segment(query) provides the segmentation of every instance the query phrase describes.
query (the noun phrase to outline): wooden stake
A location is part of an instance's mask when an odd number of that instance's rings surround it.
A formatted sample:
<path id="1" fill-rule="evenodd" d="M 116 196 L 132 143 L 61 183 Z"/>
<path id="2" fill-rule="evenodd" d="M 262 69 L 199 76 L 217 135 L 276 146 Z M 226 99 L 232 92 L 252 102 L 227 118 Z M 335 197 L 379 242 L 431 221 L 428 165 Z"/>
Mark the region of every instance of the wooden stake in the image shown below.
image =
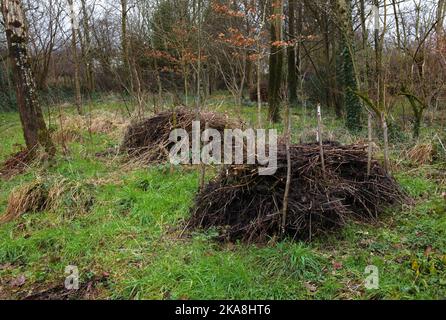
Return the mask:
<path id="1" fill-rule="evenodd" d="M 289 103 L 287 100 L 286 104 L 285 133 L 286 145 L 287 167 L 287 172 L 286 185 L 284 195 L 283 204 L 282 221 L 281 232 L 283 236 L 285 233 L 286 220 L 287 216 L 288 204 L 289 195 L 291 182 L 291 157 L 290 153 L 291 135 L 291 120 Z"/>
<path id="2" fill-rule="evenodd" d="M 389 152 L 388 132 L 388 127 L 386 118 L 384 114 L 382 114 L 381 117 L 383 131 L 384 141 L 384 168 L 387 173 L 390 173 L 390 169 Z"/>
<path id="3" fill-rule="evenodd" d="M 203 190 L 205 186 L 206 167 L 207 166 L 203 163 L 203 159 L 201 159 L 200 169 L 200 190 Z M 209 125 L 207 121 L 205 124 L 205 137 L 206 141 L 208 140 L 207 131 L 209 129 Z M 201 154 L 200 157 L 201 158 Z"/>
<path id="4" fill-rule="evenodd" d="M 322 128 L 322 121 L 321 110 L 321 106 L 319 103 L 317 106 L 317 113 L 318 129 L 317 134 L 318 132 L 318 137 L 320 149 L 320 154 L 322 171 L 324 179 L 325 179 L 326 175 L 325 168 L 324 151 L 323 147 Z"/>
<path id="5" fill-rule="evenodd" d="M 372 143 L 372 115 L 370 111 L 368 114 L 368 155 L 367 172 L 368 178 L 371 174 L 372 154 L 373 150 Z"/>

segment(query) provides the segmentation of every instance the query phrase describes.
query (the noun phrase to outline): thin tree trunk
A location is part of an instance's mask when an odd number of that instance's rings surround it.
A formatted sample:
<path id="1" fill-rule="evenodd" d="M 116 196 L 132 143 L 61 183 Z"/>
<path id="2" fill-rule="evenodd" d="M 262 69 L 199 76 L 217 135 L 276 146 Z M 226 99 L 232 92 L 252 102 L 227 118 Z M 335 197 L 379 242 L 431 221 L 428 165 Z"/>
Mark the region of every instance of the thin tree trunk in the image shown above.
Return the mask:
<path id="1" fill-rule="evenodd" d="M 296 73 L 299 83 L 299 97 L 300 103 L 304 104 L 303 103 L 303 81 L 302 58 L 302 42 L 299 38 L 296 48 L 296 57 L 295 61 L 296 63 L 295 65 Z M 299 0 L 297 14 L 298 12 L 297 23 L 297 34 L 300 38 L 303 32 L 303 23 L 304 5 L 302 1 L 300 1 Z"/>
<path id="2" fill-rule="evenodd" d="M 395 23 L 397 40 L 398 49 L 400 49 L 402 48 L 401 43 L 401 35 L 399 23 L 399 19 L 397 7 L 396 0 L 392 0 L 392 3 L 394 14 Z"/>
<path id="3" fill-rule="evenodd" d="M 84 39 L 85 43 L 84 58 L 84 62 L 86 69 L 86 77 L 88 90 L 90 95 L 95 91 L 95 84 L 94 77 L 93 64 L 91 48 L 91 40 L 90 27 L 88 19 L 88 13 L 86 4 L 86 0 L 81 0 L 81 6 L 83 18 Z"/>
<path id="4" fill-rule="evenodd" d="M 377 83 L 378 103 L 377 101 L 378 106 L 384 110 L 384 83 L 382 53 L 382 40 L 380 39 L 379 20 L 379 11 L 375 19 L 375 24 L 376 24 L 374 33 L 375 51 L 375 75 Z M 379 5 L 379 0 L 374 0 L 374 5 L 378 11 Z"/>
<path id="5" fill-rule="evenodd" d="M 128 88 L 129 93 L 133 94 L 134 90 L 132 76 L 133 72 L 131 69 L 129 57 L 128 35 L 127 34 L 127 24 L 128 4 L 128 0 L 121 0 L 121 42 L 122 56 L 122 60 L 124 67 L 123 74 L 124 72 L 124 85 Z"/>
<path id="6" fill-rule="evenodd" d="M 269 120 L 273 123 L 278 123 L 280 120 L 280 93 L 282 77 L 283 55 L 283 48 L 279 44 L 282 40 L 282 24 L 283 0 L 274 0 L 272 3 L 272 11 L 274 18 L 271 24 L 271 48 L 269 66 L 269 82 L 268 89 L 269 111 Z"/>
<path id="7" fill-rule="evenodd" d="M 261 128 L 262 126 L 262 118 L 261 114 L 262 110 L 262 106 L 261 87 L 261 56 L 260 52 L 259 52 L 257 60 L 257 78 L 256 82 L 257 98 L 257 109 L 258 127 Z M 257 46 L 260 48 L 260 45 Z"/>
<path id="8" fill-rule="evenodd" d="M 201 115 L 200 117 L 201 109 L 201 95 L 200 97 L 201 89 L 201 54 L 202 46 L 201 42 L 202 24 L 202 14 L 201 10 L 202 0 L 197 0 L 198 2 L 197 10 L 198 10 L 198 54 L 197 69 L 197 77 L 196 100 L 196 120 L 200 122 Z M 203 190 L 205 185 L 206 168 L 205 164 L 201 160 L 200 171 L 200 190 Z M 205 129 L 207 129 L 208 123 L 205 124 Z"/>
<path id="9" fill-rule="evenodd" d="M 364 80 L 363 89 L 366 90 L 369 88 L 368 82 L 370 71 L 370 65 L 368 57 L 369 57 L 368 52 L 368 33 L 367 24 L 365 4 L 365 0 L 360 0 L 360 16 L 362 35 L 362 49 L 364 53 L 365 61 L 365 69 L 363 78 Z"/>
<path id="10" fill-rule="evenodd" d="M 297 103 L 297 80 L 296 63 L 296 59 L 295 46 L 290 46 L 287 48 L 288 54 L 288 87 L 289 91 L 288 93 L 289 103 L 293 105 Z M 295 22 L 296 0 L 289 0 L 289 8 L 288 6 L 289 13 L 288 32 L 289 40 L 294 41 L 296 37 Z"/>
<path id="11" fill-rule="evenodd" d="M 71 20 L 70 18 L 72 35 L 71 39 L 73 59 L 74 68 L 75 98 L 75 103 L 78 113 L 82 115 L 82 101 L 81 92 L 79 62 L 77 48 L 77 37 L 76 33 L 78 32 L 78 26 L 74 10 L 73 0 L 68 0 L 70 8 Z"/>
<path id="12" fill-rule="evenodd" d="M 446 1 L 444 0 L 438 0 L 437 9 L 437 23 L 436 27 L 437 43 L 437 50 L 441 50 L 443 42 L 445 41 L 444 38 L 444 23 L 446 12 Z"/>

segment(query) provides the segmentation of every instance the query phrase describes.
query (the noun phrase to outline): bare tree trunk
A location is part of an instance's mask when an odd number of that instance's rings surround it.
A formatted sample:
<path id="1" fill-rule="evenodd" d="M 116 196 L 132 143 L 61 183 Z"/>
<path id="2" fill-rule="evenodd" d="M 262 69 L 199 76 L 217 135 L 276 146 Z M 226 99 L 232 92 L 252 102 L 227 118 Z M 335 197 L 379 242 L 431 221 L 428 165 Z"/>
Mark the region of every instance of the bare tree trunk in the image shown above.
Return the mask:
<path id="1" fill-rule="evenodd" d="M 82 99 L 81 94 L 80 75 L 80 71 L 78 55 L 77 48 L 77 37 L 76 33 L 78 32 L 78 23 L 76 20 L 76 16 L 74 10 L 73 0 L 68 0 L 69 5 L 70 7 L 71 23 L 72 39 L 71 37 L 74 69 L 75 75 L 74 73 L 75 91 L 75 102 L 78 113 L 82 115 Z"/>
<path id="2" fill-rule="evenodd" d="M 184 80 L 184 86 L 185 102 L 185 106 L 188 106 L 188 96 L 189 92 L 188 91 L 188 69 L 186 65 L 185 64 L 183 70 Z"/>
<path id="3" fill-rule="evenodd" d="M 446 1 L 444 0 L 438 0 L 437 9 L 437 17 L 436 32 L 438 37 L 439 37 L 443 36 L 444 32 L 444 23 L 446 12 Z"/>
<path id="4" fill-rule="evenodd" d="M 3 0 L 1 3 L 2 14 L 5 22 L 5 26 L 8 48 L 14 71 L 14 79 L 16 87 L 17 103 L 24 134 L 26 145 L 30 152 L 35 152 L 37 148 L 43 147 L 47 153 L 52 157 L 56 152 L 45 123 L 42 110 L 38 100 L 35 82 L 31 69 L 27 48 L 27 38 L 24 13 L 20 0 Z"/>
<path id="5" fill-rule="evenodd" d="M 271 22 L 271 48 L 269 66 L 269 83 L 268 87 L 269 93 L 268 92 L 269 108 L 269 118 L 270 122 L 275 123 L 279 122 L 280 118 L 280 91 L 282 79 L 283 53 L 283 49 L 279 44 L 282 40 L 282 24 L 283 0 L 274 0 L 272 3 L 272 11 L 274 19 Z"/>
<path id="6" fill-rule="evenodd" d="M 87 8 L 86 4 L 86 0 L 81 0 L 81 3 L 83 19 L 84 39 L 85 43 L 84 58 L 84 62 L 86 69 L 86 77 L 88 90 L 91 95 L 95 90 L 95 86 L 92 55 L 91 48 L 91 40 L 89 20 Z"/>
<path id="7" fill-rule="evenodd" d="M 377 104 L 377 109 L 381 110 L 380 118 L 383 131 L 384 139 L 384 167 L 387 173 L 390 173 L 389 147 L 388 136 L 388 130 L 387 115 L 385 97 L 385 80 L 383 66 L 383 50 L 385 31 L 386 26 L 384 22 L 383 31 L 380 36 L 380 28 L 379 5 L 379 0 L 373 0 L 373 4 L 375 8 L 375 28 L 374 32 L 375 52 L 375 74 L 377 85 L 377 94 L 378 96 L 376 106 Z M 383 10 L 386 10 L 385 6 Z"/>
<path id="8" fill-rule="evenodd" d="M 368 56 L 368 35 L 367 22 L 366 15 L 365 0 L 360 0 L 360 16 L 362 35 L 362 49 L 364 53 L 365 61 L 365 69 L 363 78 L 364 80 L 363 89 L 366 90 L 369 88 L 368 82 L 370 71 L 370 66 Z M 360 85 L 360 83 L 357 84 Z"/>
<path id="9" fill-rule="evenodd" d="M 303 104 L 303 81 L 302 58 L 302 42 L 299 38 L 296 48 L 296 63 L 295 68 L 297 72 L 297 76 L 299 84 L 299 102 Z M 303 2 L 299 1 L 297 9 L 297 22 L 296 31 L 298 36 L 301 36 L 303 32 L 303 22 L 304 6 Z"/>
<path id="10" fill-rule="evenodd" d="M 297 78 L 296 61 L 296 57 L 295 46 L 290 46 L 287 48 L 288 54 L 288 86 L 289 91 L 288 93 L 289 101 L 292 105 L 297 103 Z M 289 40 L 294 41 L 296 37 L 295 20 L 296 0 L 289 0 L 289 5 L 288 9 L 289 11 L 289 15 L 288 32 Z"/>
<path id="11" fill-rule="evenodd" d="M 197 0 L 198 8 L 197 6 L 198 13 L 198 52 L 197 71 L 196 106 L 196 120 L 200 122 L 201 104 L 201 60 L 202 56 L 201 55 L 202 45 L 201 41 L 202 25 L 202 14 L 201 10 L 202 0 Z M 203 190 L 205 185 L 206 168 L 205 164 L 201 160 L 200 171 L 200 190 Z M 207 130 L 208 123 L 205 124 Z"/>
<path id="12" fill-rule="evenodd" d="M 397 40 L 398 49 L 400 49 L 402 48 L 401 41 L 401 35 L 399 23 L 399 19 L 397 5 L 396 0 L 392 0 L 392 3 L 394 14 L 395 23 Z"/>
<path id="13" fill-rule="evenodd" d="M 446 12 L 446 1 L 444 0 L 438 0 L 437 11 L 437 18 L 436 16 L 437 22 L 436 28 L 437 42 L 437 50 L 441 50 L 442 46 L 442 44 L 445 40 L 443 39 L 444 35 L 444 23 Z"/>
<path id="14" fill-rule="evenodd" d="M 129 57 L 129 51 L 127 29 L 127 23 L 128 5 L 127 7 L 128 1 L 126 0 L 121 0 L 121 38 L 122 56 L 122 60 L 124 67 L 124 83 L 130 93 L 134 93 L 134 89 L 133 85 L 132 76 L 133 73 L 131 69 Z M 130 90 L 128 87 L 126 86 L 130 86 Z"/>
<path id="15" fill-rule="evenodd" d="M 340 118 L 342 117 L 342 106 L 339 102 L 337 98 L 336 66 L 334 57 L 338 56 L 337 55 L 337 45 L 338 39 L 330 32 L 331 26 L 331 21 L 328 13 L 324 12 L 321 19 L 322 23 L 321 26 L 321 30 L 323 34 L 323 46 L 326 71 L 326 105 L 330 108 L 334 109 L 337 117 Z"/>
<path id="16" fill-rule="evenodd" d="M 379 12 L 376 12 L 375 23 L 376 24 L 374 33 L 375 51 L 375 75 L 377 83 L 377 91 L 378 97 L 377 104 L 383 111 L 385 107 L 384 104 L 384 77 L 383 72 L 382 43 L 383 39 L 380 39 L 379 18 Z M 374 0 L 374 5 L 377 11 L 379 9 L 379 0 Z"/>
<path id="17" fill-rule="evenodd" d="M 258 57 L 257 60 L 257 78 L 256 83 L 257 89 L 256 87 L 257 93 L 257 109 L 258 127 L 261 128 L 262 126 L 262 116 L 261 118 L 262 106 L 261 87 L 261 55 L 259 51 Z M 260 45 L 259 43 L 258 46 L 260 52 Z"/>

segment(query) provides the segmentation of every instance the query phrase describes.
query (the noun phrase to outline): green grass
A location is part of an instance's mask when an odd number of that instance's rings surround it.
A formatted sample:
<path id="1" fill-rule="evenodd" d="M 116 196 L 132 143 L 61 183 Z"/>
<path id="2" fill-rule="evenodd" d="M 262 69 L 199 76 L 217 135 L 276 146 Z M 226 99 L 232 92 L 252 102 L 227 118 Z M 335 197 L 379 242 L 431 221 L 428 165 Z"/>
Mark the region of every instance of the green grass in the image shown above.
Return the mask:
<path id="1" fill-rule="evenodd" d="M 90 212 L 74 216 L 67 214 L 68 206 L 52 212 L 28 213 L 17 220 L 0 227 L 0 298 L 22 297 L 24 293 L 63 284 L 66 265 L 77 265 L 84 283 L 95 275 L 108 274 L 108 283 L 102 285 L 96 297 L 116 299 L 442 299 L 446 297 L 446 219 L 445 204 L 440 195 L 446 186 L 428 177 L 433 166 L 423 166 L 415 170 L 402 169 L 394 175 L 417 203 L 413 206 L 388 211 L 377 225 L 366 225 L 352 222 L 340 232 L 316 239 L 311 243 L 285 241 L 259 246 L 236 243 L 223 244 L 212 241 L 213 231 L 194 233 L 187 237 L 180 237 L 198 188 L 198 174 L 194 168 L 175 168 L 173 174 L 165 165 L 148 168 L 124 167 L 119 158 L 114 160 L 98 158 L 93 154 L 119 142 L 105 134 L 95 134 L 89 143 L 71 143 L 69 155 L 58 153 L 55 163 L 46 168 L 35 167 L 9 181 L 0 181 L 0 212 L 5 209 L 9 193 L 17 186 L 43 175 L 52 179 L 64 178 L 84 184 L 93 184 L 95 202 Z M 23 141 L 17 113 L 0 114 L 1 132 L 0 161 L 6 159 Z M 293 113 L 295 136 L 315 126 L 310 110 L 305 114 L 297 108 Z M 326 129 L 333 132 L 335 138 L 347 143 L 357 139 L 342 129 L 342 122 L 327 115 Z M 369 265 L 376 265 L 380 272 L 380 285 L 378 290 L 368 290 L 364 288 L 365 268 Z M 116 102 L 111 106 L 107 103 L 91 104 L 94 109 L 117 110 L 123 106 Z M 254 123 L 256 107 L 243 107 L 243 117 Z M 11 287 L 9 282 L 21 275 L 26 277 L 26 283 L 20 288 Z M 233 111 L 230 101 L 219 105 L 219 111 Z M 217 106 L 220 97 L 213 97 L 212 105 Z"/>

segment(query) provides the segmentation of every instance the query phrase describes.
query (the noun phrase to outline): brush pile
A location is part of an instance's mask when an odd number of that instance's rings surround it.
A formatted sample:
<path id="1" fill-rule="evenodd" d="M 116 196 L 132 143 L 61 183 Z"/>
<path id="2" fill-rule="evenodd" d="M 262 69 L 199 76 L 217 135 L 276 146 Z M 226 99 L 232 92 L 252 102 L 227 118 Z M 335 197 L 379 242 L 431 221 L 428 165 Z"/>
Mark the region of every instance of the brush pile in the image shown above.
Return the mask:
<path id="1" fill-rule="evenodd" d="M 387 207 L 405 202 L 407 198 L 395 180 L 388 175 L 376 161 L 372 161 L 371 176 L 367 175 L 367 157 L 366 146 L 360 145 L 342 146 L 334 142 L 324 144 L 325 166 L 325 175 L 321 168 L 320 149 L 317 144 L 293 145 L 290 150 L 292 166 L 290 190 L 284 228 L 282 233 L 283 203 L 287 172 L 286 150 L 284 145 L 279 145 L 278 154 L 278 169 L 273 176 L 259 176 L 256 165 L 231 166 L 222 172 L 215 180 L 210 182 L 198 196 L 188 225 L 191 229 L 202 228 L 218 228 L 221 240 L 255 242 L 264 242 L 273 237 L 287 236 L 296 239 L 309 239 L 320 234 L 343 226 L 348 219 L 356 219 L 372 221 Z"/>
<path id="2" fill-rule="evenodd" d="M 126 153 L 133 158 L 141 159 L 145 162 L 150 163 L 161 163 L 168 160 L 170 147 L 174 144 L 169 139 L 170 132 L 175 129 L 185 129 L 191 136 L 192 128 L 192 123 L 197 118 L 194 112 L 183 108 L 175 110 L 162 112 L 154 116 L 133 124 L 129 126 L 125 134 L 120 150 Z M 226 128 L 233 128 L 237 124 L 231 121 L 226 115 L 212 112 L 200 112 L 200 119 L 201 131 L 205 130 L 206 125 L 223 133 Z"/>
<path id="3" fill-rule="evenodd" d="M 27 150 L 28 149 L 24 149 L 9 157 L 5 162 L 0 165 L 0 178 L 6 180 L 10 179 L 12 177 L 25 171 L 32 161 L 33 157 L 32 158 L 32 153 Z"/>

